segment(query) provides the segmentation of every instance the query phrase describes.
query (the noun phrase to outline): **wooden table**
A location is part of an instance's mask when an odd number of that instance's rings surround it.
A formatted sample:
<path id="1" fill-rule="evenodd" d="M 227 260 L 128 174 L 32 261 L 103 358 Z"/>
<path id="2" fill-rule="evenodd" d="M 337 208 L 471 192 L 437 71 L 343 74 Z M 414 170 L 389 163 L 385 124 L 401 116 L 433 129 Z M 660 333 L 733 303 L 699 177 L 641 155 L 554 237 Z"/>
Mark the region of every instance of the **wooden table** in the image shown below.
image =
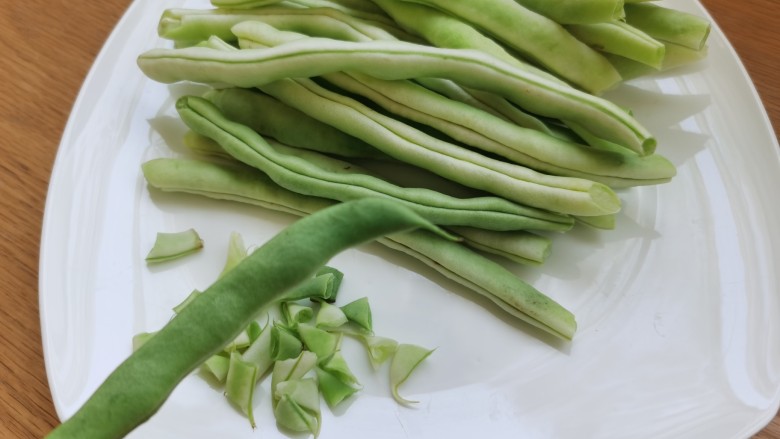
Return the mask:
<path id="1" fill-rule="evenodd" d="M 41 0 L 5 2 L 0 13 L 0 39 L 3 43 L 0 81 L 4 86 L 0 98 L 0 135 L 2 151 L 0 158 L 0 227 L 4 236 L 0 240 L 0 365 L 0 438 L 40 438 L 57 423 L 46 380 L 40 337 L 38 306 L 38 266 L 40 231 L 48 180 L 62 132 L 77 93 L 96 55 L 115 24 L 129 4 L 129 0 L 65 2 Z M 776 0 L 702 0 L 737 50 L 752 77 L 761 96 L 777 133 L 780 126 L 780 81 L 776 78 L 780 67 L 780 16 Z M 757 436 L 758 439 L 780 439 L 780 416 Z"/>

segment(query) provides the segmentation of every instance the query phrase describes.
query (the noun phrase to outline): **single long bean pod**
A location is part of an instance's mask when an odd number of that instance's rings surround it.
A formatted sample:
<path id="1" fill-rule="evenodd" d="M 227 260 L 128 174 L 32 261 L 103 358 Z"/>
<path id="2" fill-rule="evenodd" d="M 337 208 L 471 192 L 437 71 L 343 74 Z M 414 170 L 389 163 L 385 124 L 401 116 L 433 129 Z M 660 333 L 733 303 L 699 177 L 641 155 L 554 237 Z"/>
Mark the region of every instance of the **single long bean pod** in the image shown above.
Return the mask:
<path id="1" fill-rule="evenodd" d="M 336 254 L 348 248 L 388 234 L 419 227 L 436 230 L 429 222 L 397 203 L 378 199 L 366 199 L 337 205 L 295 222 L 255 251 L 201 294 L 196 297 L 158 332 L 113 371 L 78 411 L 48 435 L 49 439 L 64 438 L 81 439 L 123 437 L 154 414 L 177 386 L 188 374 L 238 336 L 264 308 L 282 296 L 285 292 L 306 280 Z"/>
<path id="2" fill-rule="evenodd" d="M 611 21 L 624 18 L 624 13 L 623 8 L 624 4 L 624 0 L 557 0 L 553 1 L 547 0 L 515 0 L 520 4 L 527 8 L 547 17 L 560 24 L 591 24 Z"/>
<path id="3" fill-rule="evenodd" d="M 564 339 L 571 339 L 576 329 L 576 324 L 571 313 L 500 265 L 466 248 L 462 245 L 430 234 L 407 233 L 389 235 L 379 240 L 381 244 L 400 250 L 419 260 L 449 278 L 494 302 L 511 315 Z M 164 191 L 190 193 L 217 199 L 231 200 L 300 215 L 312 213 L 327 206 L 332 201 L 300 194 L 281 188 L 261 173 L 254 172 L 247 167 L 191 160 L 173 159 L 156 159 L 143 164 L 143 170 L 146 180 L 152 186 Z M 477 243 L 480 249 L 498 251 L 504 256 L 519 257 L 544 252 L 545 246 L 534 240 L 529 244 L 523 240 L 515 241 L 513 237 L 504 236 L 504 243 L 495 243 L 495 236 L 472 230 L 466 243 Z"/>
<path id="4" fill-rule="evenodd" d="M 518 277 L 499 264 L 483 257 L 463 246 L 453 242 L 449 244 L 426 233 L 405 233 L 378 239 L 381 243 L 409 254 L 424 262 L 449 278 L 465 286 L 489 299 L 505 311 L 527 323 L 566 340 L 571 340 L 576 330 L 576 323 L 572 314 L 555 301 L 539 292 L 529 284 L 518 281 Z"/>
<path id="5" fill-rule="evenodd" d="M 576 121 L 597 135 L 643 154 L 653 152 L 656 140 L 625 110 L 608 101 L 529 73 L 480 52 L 469 50 L 444 49 L 397 41 L 346 42 L 320 38 L 308 38 L 270 48 L 227 51 L 198 47 L 179 49 L 153 49 L 139 56 L 138 65 L 152 79 L 167 83 L 182 81 L 229 84 L 245 88 L 262 86 L 284 78 L 314 77 L 339 71 L 354 71 L 385 79 L 410 79 L 424 77 L 440 77 L 452 80 L 468 87 L 494 92 L 505 97 L 531 113 L 556 119 Z M 254 25 L 250 22 L 243 22 L 232 29 L 238 35 Z"/>
<path id="6" fill-rule="evenodd" d="M 621 80 L 619 75 L 601 55 L 569 34 L 560 24 L 521 5 L 514 0 L 409 0 L 418 3 L 436 8 L 456 16 L 472 24 L 515 50 L 526 58 L 544 67 L 555 75 L 592 93 L 600 93 L 618 84 Z"/>
<path id="7" fill-rule="evenodd" d="M 392 198 L 415 210 L 437 224 L 446 225 L 470 225 L 499 230 L 512 230 L 525 229 L 565 231 L 572 226 L 573 220 L 569 217 L 519 205 L 497 197 L 455 198 L 424 188 L 402 188 L 366 174 L 355 172 L 352 165 L 312 152 L 271 145 L 251 128 L 231 121 L 224 117 L 215 106 L 205 99 L 194 97 L 182 97 L 177 102 L 177 109 L 183 121 L 194 131 L 214 140 L 233 157 L 266 173 L 281 186 L 297 192 L 345 201 L 365 197 L 381 197 Z"/>
<path id="8" fill-rule="evenodd" d="M 259 9 L 243 10 L 209 9 L 210 10 L 173 8 L 164 11 L 158 25 L 158 34 L 164 38 L 183 42 L 202 41 L 214 36 L 229 42 L 237 39 L 230 29 L 238 23 L 251 20 L 264 22 L 279 29 L 288 30 L 330 38 L 357 41 L 372 39 L 387 40 L 407 39 L 414 40 L 412 36 L 400 29 L 382 22 L 374 22 L 353 17 L 332 8 L 296 8 L 268 7 Z"/>

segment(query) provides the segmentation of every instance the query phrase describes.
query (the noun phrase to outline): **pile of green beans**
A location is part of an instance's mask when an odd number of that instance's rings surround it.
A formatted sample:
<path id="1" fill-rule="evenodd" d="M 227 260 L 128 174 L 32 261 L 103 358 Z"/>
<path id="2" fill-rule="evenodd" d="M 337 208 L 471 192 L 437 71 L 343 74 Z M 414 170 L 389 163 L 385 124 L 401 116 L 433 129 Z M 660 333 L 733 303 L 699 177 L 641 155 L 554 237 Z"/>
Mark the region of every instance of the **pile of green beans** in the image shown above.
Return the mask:
<path id="1" fill-rule="evenodd" d="M 577 220 L 595 227 L 612 228 L 620 208 L 619 189 L 666 182 L 675 176 L 674 164 L 656 152 L 656 139 L 630 112 L 599 95 L 626 80 L 694 62 L 705 56 L 710 24 L 701 18 L 656 5 L 627 0 L 212 0 L 213 10 L 169 9 L 160 18 L 158 33 L 174 45 L 139 54 L 138 65 L 149 78 L 166 83 L 189 81 L 221 86 L 201 96 L 184 96 L 176 104 L 182 120 L 192 131 L 186 141 L 197 150 L 221 154 L 219 161 L 162 159 L 143 164 L 148 184 L 161 190 L 183 192 L 248 203 L 304 216 L 228 271 L 206 291 L 193 297 L 186 307 L 115 370 L 75 414 L 47 436 L 53 438 L 122 437 L 154 414 L 183 378 L 233 339 L 266 307 L 309 278 L 337 252 L 372 239 L 410 255 L 489 300 L 518 319 L 565 340 L 572 340 L 577 327 L 572 313 L 480 252 L 490 252 L 525 264 L 542 264 L 550 254 L 551 239 L 544 233 L 569 231 Z M 455 196 L 425 185 L 402 186 L 354 164 L 363 158 L 425 169 L 473 192 L 471 196 Z"/>

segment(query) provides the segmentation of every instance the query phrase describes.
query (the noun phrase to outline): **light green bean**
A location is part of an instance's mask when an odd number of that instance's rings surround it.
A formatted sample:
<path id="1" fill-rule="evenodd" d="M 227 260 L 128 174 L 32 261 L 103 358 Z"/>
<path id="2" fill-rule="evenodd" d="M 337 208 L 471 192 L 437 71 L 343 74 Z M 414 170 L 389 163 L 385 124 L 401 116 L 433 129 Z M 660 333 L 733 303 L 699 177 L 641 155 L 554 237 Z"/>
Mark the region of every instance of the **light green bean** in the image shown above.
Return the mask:
<path id="1" fill-rule="evenodd" d="M 541 116 L 578 122 L 597 135 L 643 154 L 651 153 L 655 147 L 655 138 L 625 110 L 606 100 L 523 71 L 485 54 L 470 50 L 443 49 L 398 41 L 373 41 L 356 43 L 319 38 L 308 38 L 271 48 L 224 51 L 199 47 L 179 49 L 153 49 L 139 56 L 138 63 L 146 75 L 155 80 L 163 82 L 192 81 L 196 82 L 229 84 L 246 88 L 267 85 L 284 78 L 312 77 L 339 71 L 354 71 L 385 79 L 409 79 L 421 77 L 440 77 L 453 80 L 465 86 L 493 92 L 503 96 L 530 112 Z M 232 29 L 238 35 L 256 24 L 244 21 Z"/>

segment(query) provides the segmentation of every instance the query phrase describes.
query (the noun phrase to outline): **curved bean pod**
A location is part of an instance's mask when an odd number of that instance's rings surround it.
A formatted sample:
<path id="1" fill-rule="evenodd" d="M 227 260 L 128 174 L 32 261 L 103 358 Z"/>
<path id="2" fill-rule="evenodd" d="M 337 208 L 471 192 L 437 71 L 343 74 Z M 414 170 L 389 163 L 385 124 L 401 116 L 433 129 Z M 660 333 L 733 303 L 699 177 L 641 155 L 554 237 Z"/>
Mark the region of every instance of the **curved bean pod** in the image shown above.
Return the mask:
<path id="1" fill-rule="evenodd" d="M 418 215 L 394 202 L 377 199 L 364 199 L 331 207 L 294 223 L 255 251 L 191 302 L 166 325 L 113 371 L 79 410 L 46 437 L 53 439 L 62 438 L 85 439 L 124 436 L 153 415 L 168 397 L 181 380 L 243 331 L 262 309 L 311 276 L 332 257 L 343 250 L 384 235 L 419 227 L 437 231 L 435 227 Z"/>
<path id="2" fill-rule="evenodd" d="M 350 170 L 351 165 L 313 152 L 271 145 L 250 128 L 226 119 L 215 106 L 205 99 L 194 97 L 184 97 L 177 101 L 177 109 L 184 122 L 194 131 L 214 140 L 233 157 L 263 171 L 281 186 L 300 193 L 345 201 L 365 197 L 381 197 L 392 198 L 413 209 L 435 223 L 443 225 L 469 225 L 498 230 L 530 229 L 563 231 L 571 228 L 573 221 L 570 217 L 521 206 L 497 197 L 485 197 L 462 199 L 447 196 L 434 191 L 418 188 L 401 188 L 374 177 Z"/>
<path id="3" fill-rule="evenodd" d="M 624 146 L 644 155 L 654 151 L 655 139 L 631 115 L 611 102 L 526 72 L 478 51 L 437 48 L 399 41 L 348 42 L 312 37 L 270 48 L 227 51 L 198 47 L 179 49 L 153 49 L 138 56 L 138 66 L 152 79 L 166 83 L 182 81 L 229 84 L 245 88 L 262 86 L 284 78 L 312 77 L 339 71 L 354 71 L 385 79 L 409 79 L 423 77 L 439 77 L 452 80 L 464 86 L 494 92 L 505 97 L 531 113 L 553 118 L 577 122 L 598 136 Z M 239 37 L 242 30 L 252 26 L 251 21 L 234 26 L 233 30 Z"/>

